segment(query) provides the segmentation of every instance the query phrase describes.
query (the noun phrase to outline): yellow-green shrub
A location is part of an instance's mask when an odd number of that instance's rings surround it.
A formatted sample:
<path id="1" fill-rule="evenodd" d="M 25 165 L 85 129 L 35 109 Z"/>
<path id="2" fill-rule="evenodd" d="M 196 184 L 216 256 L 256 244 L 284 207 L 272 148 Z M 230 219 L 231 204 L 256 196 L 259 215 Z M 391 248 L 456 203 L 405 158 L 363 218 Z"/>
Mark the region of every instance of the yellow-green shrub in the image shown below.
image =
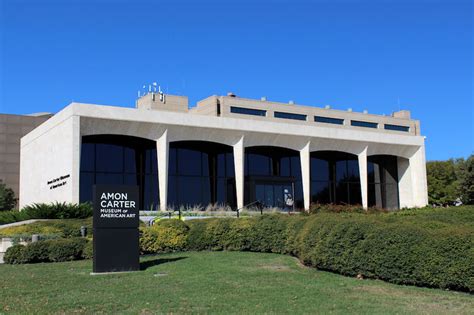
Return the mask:
<path id="1" fill-rule="evenodd" d="M 182 221 L 173 219 L 167 219 L 160 221 L 151 227 L 141 228 L 140 245 L 140 249 L 142 253 L 150 253 L 169 252 L 185 250 L 186 248 L 189 227 Z"/>

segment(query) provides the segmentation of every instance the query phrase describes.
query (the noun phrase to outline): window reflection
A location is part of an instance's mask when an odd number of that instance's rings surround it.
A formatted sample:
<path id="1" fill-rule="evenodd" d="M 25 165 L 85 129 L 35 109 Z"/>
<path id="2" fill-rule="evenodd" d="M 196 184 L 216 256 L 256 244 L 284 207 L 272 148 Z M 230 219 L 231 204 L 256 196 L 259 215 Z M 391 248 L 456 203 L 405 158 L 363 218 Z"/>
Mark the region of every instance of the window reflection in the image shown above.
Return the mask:
<path id="1" fill-rule="evenodd" d="M 398 176 L 397 161 L 397 157 L 388 155 L 377 155 L 373 156 L 369 156 L 367 165 L 368 173 L 368 203 L 369 207 L 376 207 L 388 209 L 395 209 L 399 208 Z"/>
<path id="2" fill-rule="evenodd" d="M 311 153 L 311 201 L 314 203 L 328 204 L 326 203 L 345 204 L 361 204 L 360 179 L 357 156 L 348 153 L 333 151 L 318 151 Z"/>
<path id="3" fill-rule="evenodd" d="M 93 197 L 92 192 L 92 185 L 99 184 L 138 185 L 140 193 L 140 205 L 142 209 L 156 209 L 159 204 L 158 183 L 156 149 L 156 145 L 154 141 L 135 137 L 114 135 L 96 135 L 82 137 L 80 175 L 80 202 L 92 201 Z"/>
<path id="4" fill-rule="evenodd" d="M 235 208 L 236 198 L 235 193 L 234 164 L 232 147 L 216 143 L 200 141 L 181 141 L 170 143 L 169 152 L 169 171 L 168 194 L 168 203 L 172 208 L 189 207 L 197 207 L 204 208 L 211 204 L 217 204 L 221 206 L 228 205 Z"/>

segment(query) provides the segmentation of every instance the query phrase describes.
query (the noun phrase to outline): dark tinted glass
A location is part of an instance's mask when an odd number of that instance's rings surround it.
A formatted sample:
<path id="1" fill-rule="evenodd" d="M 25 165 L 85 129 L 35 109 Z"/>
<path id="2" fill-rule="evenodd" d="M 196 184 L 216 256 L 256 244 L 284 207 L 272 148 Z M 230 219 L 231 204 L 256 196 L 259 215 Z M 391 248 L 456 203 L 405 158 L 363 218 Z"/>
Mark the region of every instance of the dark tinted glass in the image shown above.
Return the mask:
<path id="1" fill-rule="evenodd" d="M 315 122 L 324 123 L 334 124 L 343 125 L 344 121 L 344 119 L 335 118 L 318 116 L 314 116 L 314 120 Z"/>
<path id="2" fill-rule="evenodd" d="M 378 124 L 377 123 L 361 121 L 352 120 L 351 123 L 352 126 L 364 127 L 369 128 L 377 128 L 378 126 Z"/>
<path id="3" fill-rule="evenodd" d="M 89 143 L 84 143 L 82 144 L 81 155 L 81 171 L 89 171 L 93 172 L 95 169 L 95 144 Z"/>
<path id="4" fill-rule="evenodd" d="M 291 161 L 290 157 L 282 157 L 280 160 L 280 176 L 291 176 Z"/>
<path id="5" fill-rule="evenodd" d="M 295 177 L 297 179 L 301 179 L 301 161 L 299 155 L 295 156 L 292 156 L 291 159 L 291 176 Z"/>
<path id="6" fill-rule="evenodd" d="M 92 173 L 86 173 L 82 172 L 80 175 L 80 202 L 88 202 L 93 200 L 93 192 L 94 178 L 94 174 Z"/>
<path id="7" fill-rule="evenodd" d="M 324 160 L 316 158 L 311 158 L 311 179 L 314 180 L 325 181 L 330 180 L 330 168 L 328 160 Z"/>
<path id="8" fill-rule="evenodd" d="M 178 153 L 178 161 L 177 165 L 178 169 L 178 174 L 183 175 L 188 175 L 201 176 L 201 153 L 197 151 L 193 150 L 180 148 L 177 153 Z"/>
<path id="9" fill-rule="evenodd" d="M 230 108 L 230 112 L 233 113 L 249 115 L 260 116 L 266 116 L 266 111 L 264 110 L 253 109 L 240 107 L 231 106 Z"/>
<path id="10" fill-rule="evenodd" d="M 176 208 L 183 207 L 198 207 L 205 208 L 210 204 L 220 203 L 223 206 L 227 199 L 232 200 L 235 198 L 235 192 L 232 186 L 230 191 L 227 186 L 228 175 L 233 176 L 233 159 L 232 148 L 227 146 L 211 142 L 191 141 L 183 141 L 170 143 L 170 154 L 169 158 L 170 174 L 172 174 L 172 170 L 175 166 L 177 171 L 173 173 L 178 175 L 170 175 L 168 192 L 169 194 L 169 204 Z M 173 149 L 176 153 L 171 153 Z"/>
<path id="11" fill-rule="evenodd" d="M 359 165 L 358 160 L 348 160 L 347 162 L 348 172 L 347 170 L 348 180 L 352 182 L 357 181 L 359 181 L 360 176 L 359 175 Z"/>
<path id="12" fill-rule="evenodd" d="M 391 209 L 395 209 L 399 207 L 398 176 L 398 164 L 397 157 L 385 155 L 368 156 L 368 179 L 369 183 L 368 196 L 369 206 L 373 206 L 381 208 Z"/>
<path id="13" fill-rule="evenodd" d="M 107 173 L 96 173 L 96 184 L 111 184 L 109 185 L 123 184 L 123 174 Z"/>
<path id="14" fill-rule="evenodd" d="M 335 203 L 338 204 L 349 204 L 349 197 L 348 184 L 344 182 L 340 182 L 336 184 L 336 196 Z"/>
<path id="15" fill-rule="evenodd" d="M 249 154 L 247 155 L 248 167 L 248 175 L 271 175 L 271 160 L 268 156 L 257 154 Z"/>
<path id="16" fill-rule="evenodd" d="M 169 148 L 169 158 L 168 165 L 169 175 L 176 175 L 177 173 L 177 149 L 173 148 Z"/>
<path id="17" fill-rule="evenodd" d="M 234 162 L 233 153 L 226 153 L 226 173 L 227 177 L 233 177 L 235 173 Z"/>
<path id="18" fill-rule="evenodd" d="M 337 182 L 342 181 L 346 181 L 348 180 L 347 167 L 347 161 L 345 160 L 341 160 L 343 161 L 336 161 L 336 180 Z"/>
<path id="19" fill-rule="evenodd" d="M 405 132 L 409 132 L 409 127 L 405 126 L 393 125 L 389 124 L 385 124 L 384 127 L 384 129 L 388 130 L 392 130 Z"/>
<path id="20" fill-rule="evenodd" d="M 135 173 L 137 169 L 136 156 L 136 152 L 135 150 L 131 148 L 125 147 L 124 150 L 124 172 L 129 173 Z"/>
<path id="21" fill-rule="evenodd" d="M 311 184 L 311 198 L 313 203 L 315 203 L 326 204 L 331 202 L 330 195 L 330 183 L 328 182 L 321 182 L 313 181 Z"/>
<path id="22" fill-rule="evenodd" d="M 96 144 L 96 171 L 103 172 L 123 172 L 123 147 L 113 144 Z"/>
<path id="23" fill-rule="evenodd" d="M 274 117 L 279 118 L 296 120 L 300 120 L 305 121 L 307 116 L 305 115 L 292 113 L 280 112 L 274 112 Z"/>
<path id="24" fill-rule="evenodd" d="M 82 202 L 88 201 L 92 201 L 92 186 L 95 184 L 114 184 L 139 185 L 140 193 L 140 207 L 144 207 L 145 201 L 150 199 L 158 200 L 158 179 L 156 174 L 156 183 L 152 183 L 156 188 L 153 196 L 151 196 L 151 191 L 148 187 L 150 182 L 143 178 L 145 173 L 157 173 L 156 144 L 154 141 L 135 137 L 112 135 L 98 135 L 96 136 L 86 136 L 82 137 L 81 159 L 80 196 Z"/>

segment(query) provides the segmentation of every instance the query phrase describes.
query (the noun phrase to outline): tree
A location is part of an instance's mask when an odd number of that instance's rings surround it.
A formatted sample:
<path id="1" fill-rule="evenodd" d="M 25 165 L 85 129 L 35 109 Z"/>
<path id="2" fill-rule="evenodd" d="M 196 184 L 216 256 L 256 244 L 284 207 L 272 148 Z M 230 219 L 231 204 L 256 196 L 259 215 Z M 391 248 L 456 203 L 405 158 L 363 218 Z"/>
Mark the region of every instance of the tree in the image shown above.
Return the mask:
<path id="1" fill-rule="evenodd" d="M 459 161 L 458 172 L 459 187 L 461 196 L 461 201 L 465 204 L 474 204 L 474 155 L 471 155 L 468 159 Z"/>
<path id="2" fill-rule="evenodd" d="M 456 173 L 457 169 L 455 160 L 451 160 L 445 161 L 431 161 L 427 163 L 427 173 L 428 187 L 429 203 L 443 205 L 451 204 L 459 198 L 461 197 L 458 178 Z"/>
<path id="3" fill-rule="evenodd" d="M 17 200 L 12 189 L 7 187 L 1 180 L 0 182 L 0 211 L 11 210 L 15 208 Z"/>

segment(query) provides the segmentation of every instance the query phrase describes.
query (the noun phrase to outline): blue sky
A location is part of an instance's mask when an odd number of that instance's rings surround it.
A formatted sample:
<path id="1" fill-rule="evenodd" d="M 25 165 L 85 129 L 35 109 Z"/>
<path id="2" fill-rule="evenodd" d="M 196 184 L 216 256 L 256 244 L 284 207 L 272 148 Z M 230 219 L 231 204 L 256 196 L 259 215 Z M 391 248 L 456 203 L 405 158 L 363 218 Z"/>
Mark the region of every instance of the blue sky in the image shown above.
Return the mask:
<path id="1" fill-rule="evenodd" d="M 210 95 L 233 92 L 240 96 L 254 98 L 265 96 L 270 100 L 320 106 L 329 105 L 338 109 L 367 110 L 371 113 L 388 114 L 401 108 L 411 110 L 413 118 L 421 120 L 422 133 L 427 136 L 427 156 L 429 160 L 465 157 L 473 152 L 473 9 L 471 0 L 420 1 L 349 1 L 133 1 L 107 0 L 85 1 L 0 0 L 0 113 L 57 112 L 72 101 L 134 107 L 137 91 L 144 83 L 159 82 L 169 93 L 189 96 L 191 104 Z"/>

